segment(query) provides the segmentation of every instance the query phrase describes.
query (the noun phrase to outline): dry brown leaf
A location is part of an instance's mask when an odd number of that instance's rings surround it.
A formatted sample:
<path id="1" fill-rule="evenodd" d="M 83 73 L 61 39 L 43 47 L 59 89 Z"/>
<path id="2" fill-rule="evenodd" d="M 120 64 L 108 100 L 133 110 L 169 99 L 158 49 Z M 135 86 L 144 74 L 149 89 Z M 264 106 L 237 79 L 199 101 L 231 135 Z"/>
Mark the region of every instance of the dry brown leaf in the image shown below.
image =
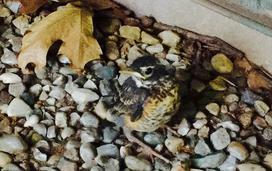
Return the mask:
<path id="1" fill-rule="evenodd" d="M 19 0 L 21 4 L 20 11 L 19 9 L 20 13 L 29 14 L 34 12 L 47 2 L 49 0 Z"/>
<path id="2" fill-rule="evenodd" d="M 249 61 L 245 58 L 237 58 L 235 61 L 235 65 L 242 69 L 245 73 L 247 73 L 253 69 L 253 68 Z"/>
<path id="3" fill-rule="evenodd" d="M 49 48 L 55 41 L 60 40 L 63 42 L 60 48 L 59 53 L 65 55 L 69 58 L 74 69 L 83 69 L 85 64 L 89 61 L 95 59 L 99 59 L 102 51 L 97 41 L 93 36 L 93 27 L 92 16 L 91 12 L 83 8 L 75 7 L 69 4 L 55 12 L 52 13 L 46 17 L 38 23 L 34 25 L 30 28 L 28 33 L 23 37 L 21 51 L 18 57 L 18 65 L 22 68 L 23 72 L 27 71 L 25 67 L 30 63 L 34 63 L 38 70 L 42 68 L 46 65 L 46 56 Z"/>
<path id="4" fill-rule="evenodd" d="M 271 90 L 272 88 L 272 81 L 267 78 L 261 74 L 257 71 L 254 70 L 250 72 L 247 77 L 247 81 L 249 88 L 255 91 L 261 90 L 262 89 Z"/>
<path id="5" fill-rule="evenodd" d="M 84 0 L 87 1 L 94 9 L 99 10 L 103 10 L 111 8 L 119 8 L 120 6 L 116 3 L 111 0 Z"/>

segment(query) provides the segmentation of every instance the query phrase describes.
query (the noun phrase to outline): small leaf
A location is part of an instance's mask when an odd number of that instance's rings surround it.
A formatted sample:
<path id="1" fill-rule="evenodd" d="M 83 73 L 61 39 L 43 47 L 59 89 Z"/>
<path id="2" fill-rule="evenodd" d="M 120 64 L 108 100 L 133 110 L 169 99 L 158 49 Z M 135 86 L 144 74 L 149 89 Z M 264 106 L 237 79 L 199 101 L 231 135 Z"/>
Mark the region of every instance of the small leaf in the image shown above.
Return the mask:
<path id="1" fill-rule="evenodd" d="M 55 12 L 52 13 L 46 17 L 38 23 L 33 25 L 30 29 L 28 33 L 23 37 L 21 51 L 18 57 L 18 64 L 22 69 L 23 72 L 26 72 L 26 68 L 27 64 L 32 63 L 39 69 L 43 68 L 46 64 L 46 58 L 48 50 L 52 44 L 58 40 L 62 40 L 62 43 L 58 54 L 62 54 L 66 56 L 70 59 L 72 67 L 75 69 L 83 69 L 85 64 L 90 61 L 94 59 L 99 59 L 102 51 L 97 41 L 93 36 L 93 27 L 92 16 L 91 12 L 83 8 L 75 7 L 69 4 Z"/>

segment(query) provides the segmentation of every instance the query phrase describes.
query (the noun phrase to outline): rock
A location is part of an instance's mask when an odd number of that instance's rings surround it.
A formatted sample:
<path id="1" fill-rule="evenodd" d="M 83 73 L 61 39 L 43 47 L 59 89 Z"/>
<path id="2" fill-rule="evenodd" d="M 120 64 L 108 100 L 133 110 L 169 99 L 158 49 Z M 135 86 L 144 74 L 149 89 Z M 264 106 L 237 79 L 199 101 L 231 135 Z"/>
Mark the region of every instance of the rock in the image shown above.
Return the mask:
<path id="1" fill-rule="evenodd" d="M 75 132 L 73 128 L 69 127 L 65 127 L 61 132 L 61 136 L 64 140 L 65 139 L 72 136 Z"/>
<path id="2" fill-rule="evenodd" d="M 234 124 L 232 121 L 224 121 L 226 122 L 221 122 L 217 124 L 217 127 L 221 127 L 222 126 L 224 128 L 229 129 L 235 132 L 239 132 L 240 128 L 239 125 Z"/>
<path id="3" fill-rule="evenodd" d="M 47 130 L 46 126 L 43 124 L 36 124 L 33 126 L 33 130 L 44 137 L 46 136 Z"/>
<path id="4" fill-rule="evenodd" d="M 46 92 L 44 91 L 42 91 L 39 97 L 39 100 L 44 101 L 48 99 L 48 96 Z"/>
<path id="5" fill-rule="evenodd" d="M 169 53 L 166 55 L 166 59 L 172 62 L 179 62 L 181 60 L 179 55 Z"/>
<path id="6" fill-rule="evenodd" d="M 270 109 L 268 105 L 262 101 L 258 100 L 257 99 L 254 103 L 254 106 L 259 115 L 264 116 L 267 114 Z"/>
<path id="7" fill-rule="evenodd" d="M 265 120 L 269 126 L 272 126 L 272 112 L 271 111 L 269 112 L 265 115 Z"/>
<path id="8" fill-rule="evenodd" d="M 21 83 L 22 81 L 22 79 L 17 75 L 13 73 L 4 73 L 0 75 L 0 81 L 1 81 L 6 84 L 17 83 Z"/>
<path id="9" fill-rule="evenodd" d="M 224 100 L 225 100 L 225 103 L 230 104 L 234 102 L 238 102 L 239 101 L 239 97 L 235 94 L 230 94 L 226 96 Z"/>
<path id="10" fill-rule="evenodd" d="M 199 93 L 203 91 L 206 87 L 206 86 L 202 81 L 195 79 L 194 78 L 191 82 L 191 88 L 197 92 Z"/>
<path id="11" fill-rule="evenodd" d="M 165 139 L 166 138 L 162 135 L 158 133 L 154 132 L 150 133 L 149 133 L 144 136 L 144 141 L 149 144 L 152 145 L 154 145 L 163 144 L 163 143 Z"/>
<path id="12" fill-rule="evenodd" d="M 212 152 L 210 148 L 203 139 L 200 139 L 197 143 L 194 150 L 196 154 L 198 154 L 204 156 L 205 156 L 211 153 Z"/>
<path id="13" fill-rule="evenodd" d="M 11 135 L 7 135 L 5 134 L 0 137 L 0 151 L 6 152 L 12 154 L 18 154 L 23 151 L 27 149 L 28 147 L 27 145 L 20 136 Z"/>
<path id="14" fill-rule="evenodd" d="M 162 39 L 162 44 L 164 44 L 170 47 L 171 47 L 175 48 L 180 41 L 180 39 L 179 35 L 173 32 L 174 31 L 167 30 L 165 31 L 163 31 L 158 34 L 158 37 Z"/>
<path id="15" fill-rule="evenodd" d="M 1 62 L 5 64 L 12 65 L 16 65 L 17 63 L 17 58 L 14 52 L 13 52 L 6 48 L 3 49 L 4 53 L 1 58 Z"/>
<path id="16" fill-rule="evenodd" d="M 36 84 L 32 86 L 31 86 L 29 90 L 30 92 L 36 96 L 39 96 L 42 90 L 42 86 L 40 84 Z"/>
<path id="17" fill-rule="evenodd" d="M 109 80 L 115 77 L 117 72 L 115 67 L 113 66 L 104 66 L 102 67 L 101 67 L 95 70 L 95 75 L 100 78 L 102 79 Z"/>
<path id="18" fill-rule="evenodd" d="M 193 124 L 194 128 L 199 129 L 201 128 L 208 123 L 207 119 L 200 119 L 196 120 Z"/>
<path id="19" fill-rule="evenodd" d="M 221 150 L 228 146 L 230 143 L 230 137 L 228 133 L 225 128 L 220 128 L 214 132 L 210 135 L 210 139 L 213 145 L 216 150 Z"/>
<path id="20" fill-rule="evenodd" d="M 32 111 L 32 109 L 22 100 L 18 98 L 14 98 L 9 104 L 7 110 L 7 115 L 10 117 L 27 117 Z"/>
<path id="21" fill-rule="evenodd" d="M 96 116 L 88 112 L 84 112 L 80 119 L 80 123 L 85 127 L 92 127 L 97 128 L 99 124 L 99 121 Z"/>
<path id="22" fill-rule="evenodd" d="M 152 44 L 151 45 L 160 43 L 159 40 L 151 35 L 144 31 L 142 31 L 141 34 L 141 42 L 148 44 Z"/>
<path id="23" fill-rule="evenodd" d="M 15 83 L 13 84 L 9 84 L 9 86 L 8 90 L 9 94 L 13 95 L 14 97 L 18 97 L 23 94 L 23 93 L 25 90 L 25 86 L 21 83 Z"/>
<path id="24" fill-rule="evenodd" d="M 225 81 L 222 76 L 219 76 L 217 77 L 213 80 L 210 81 L 209 84 L 213 90 L 218 91 L 225 91 L 227 89 L 227 85 L 226 85 Z"/>
<path id="25" fill-rule="evenodd" d="M 78 104 L 85 104 L 89 102 L 93 102 L 98 100 L 99 98 L 99 97 L 96 93 L 91 90 L 86 89 L 82 88 L 77 88 L 72 91 L 71 95 L 74 101 Z"/>
<path id="26" fill-rule="evenodd" d="M 38 148 L 34 148 L 33 151 L 33 155 L 36 160 L 44 162 L 47 161 L 47 155 L 41 152 Z"/>
<path id="27" fill-rule="evenodd" d="M 59 160 L 59 161 L 57 165 L 57 168 L 61 171 L 77 171 L 78 169 L 77 164 L 74 162 L 68 160 L 63 157 Z"/>
<path id="28" fill-rule="evenodd" d="M 272 140 L 272 129 L 270 128 L 265 128 L 262 135 L 264 139 L 269 140 L 269 141 Z"/>
<path id="29" fill-rule="evenodd" d="M 120 171 L 120 165 L 119 160 L 113 158 L 109 158 L 111 159 L 108 159 L 104 165 L 105 170 L 118 171 Z"/>
<path id="30" fill-rule="evenodd" d="M 15 19 L 12 21 L 13 25 L 20 30 L 21 35 L 25 35 L 24 34 L 29 27 L 30 25 L 29 23 L 30 17 L 26 15 L 21 15 L 19 16 Z"/>
<path id="31" fill-rule="evenodd" d="M 98 166 L 93 166 L 95 167 L 92 167 L 90 171 L 104 171 L 104 169 L 103 168 Z"/>
<path id="32" fill-rule="evenodd" d="M 140 37 L 140 35 L 141 29 L 139 27 L 131 26 L 125 25 L 127 26 L 121 26 L 119 29 L 120 35 L 121 37 L 134 40 L 139 41 Z"/>
<path id="33" fill-rule="evenodd" d="M 119 58 L 120 54 L 119 50 L 118 49 L 117 43 L 114 41 L 106 41 L 106 45 L 105 43 L 106 49 L 106 57 L 107 55 L 108 59 L 113 60 L 115 60 Z"/>
<path id="34" fill-rule="evenodd" d="M 272 153 L 270 153 L 266 155 L 264 159 L 264 164 L 270 168 L 271 170 L 272 168 Z"/>
<path id="35" fill-rule="evenodd" d="M 248 138 L 244 140 L 244 142 L 254 147 L 258 146 L 257 145 L 257 140 L 256 136 L 252 136 L 248 137 Z"/>
<path id="36" fill-rule="evenodd" d="M 178 153 L 180 150 L 184 145 L 184 140 L 180 138 L 174 137 L 168 137 L 165 141 L 165 145 L 170 152 L 174 154 Z"/>
<path id="37" fill-rule="evenodd" d="M 47 138 L 51 138 L 49 139 L 54 138 L 56 137 L 56 127 L 54 126 L 50 126 L 47 131 Z"/>
<path id="38" fill-rule="evenodd" d="M 234 157 L 230 155 L 224 162 L 224 163 L 219 166 L 219 169 L 222 171 L 236 171 L 237 159 Z"/>
<path id="39" fill-rule="evenodd" d="M 67 127 L 67 114 L 63 112 L 57 112 L 55 116 L 55 124 L 57 127 L 61 127 L 62 128 Z"/>
<path id="40" fill-rule="evenodd" d="M 76 126 L 77 124 L 78 122 L 79 124 L 80 119 L 80 115 L 76 112 L 72 112 L 70 115 L 70 120 L 69 124 L 72 126 Z"/>
<path id="41" fill-rule="evenodd" d="M 178 131 L 177 129 L 178 134 L 182 135 L 183 136 L 187 135 L 187 134 L 190 130 L 190 125 L 187 120 L 186 118 L 183 118 L 181 122 L 178 127 Z"/>
<path id="42" fill-rule="evenodd" d="M 97 90 L 98 89 L 96 84 L 91 80 L 90 79 L 88 80 L 84 83 L 83 87 L 87 89 Z"/>
<path id="43" fill-rule="evenodd" d="M 97 140 L 98 139 L 98 135 L 97 130 L 93 129 L 89 130 L 81 131 L 80 136 L 82 144 L 83 143 L 93 142 Z"/>
<path id="44" fill-rule="evenodd" d="M 99 83 L 99 89 L 102 96 L 110 96 L 114 95 L 113 85 L 107 80 L 101 80 Z"/>
<path id="45" fill-rule="evenodd" d="M 260 130 L 261 130 L 267 127 L 268 126 L 264 118 L 259 116 L 258 116 L 254 119 L 253 124 L 254 126 Z"/>
<path id="46" fill-rule="evenodd" d="M 206 126 L 204 126 L 198 130 L 198 136 L 201 138 L 208 138 L 209 134 L 210 128 Z"/>
<path id="47" fill-rule="evenodd" d="M 125 163 L 128 168 L 132 170 L 146 171 L 150 171 L 152 170 L 152 166 L 150 162 L 144 159 L 142 159 L 132 156 L 127 156 L 125 159 Z"/>
<path id="48" fill-rule="evenodd" d="M 61 75 L 56 78 L 55 79 L 53 82 L 53 85 L 60 86 L 61 86 L 65 83 L 66 77 L 62 75 Z"/>
<path id="49" fill-rule="evenodd" d="M 249 152 L 248 151 L 245 147 L 244 145 L 239 142 L 235 141 L 234 141 L 230 143 L 227 149 L 230 154 L 231 155 L 235 157 L 241 161 L 243 161 L 249 156 Z"/>
<path id="50" fill-rule="evenodd" d="M 80 146 L 80 151 L 79 151 L 81 159 L 86 163 L 91 164 L 93 159 L 95 158 L 96 154 L 95 150 L 94 152 L 94 147 L 90 144 L 92 143 L 85 143 Z"/>
<path id="51" fill-rule="evenodd" d="M 217 116 L 219 114 L 220 108 L 218 104 L 216 103 L 209 103 L 209 104 L 204 107 L 210 112 L 208 113 L 212 113 L 210 114 Z"/>
<path id="52" fill-rule="evenodd" d="M 250 126 L 252 122 L 252 120 L 253 114 L 250 112 L 245 112 L 247 113 L 243 113 L 238 117 L 240 118 L 238 118 L 240 122 L 244 129 L 245 128 L 246 128 Z"/>
<path id="53" fill-rule="evenodd" d="M 16 165 L 11 163 L 10 163 L 6 165 L 2 168 L 2 170 L 0 171 L 23 171 L 23 169 L 22 169 Z"/>
<path id="54" fill-rule="evenodd" d="M 155 170 L 164 171 L 170 171 L 171 169 L 171 164 L 167 163 L 162 160 L 158 158 L 155 158 L 155 162 L 154 166 L 155 164 L 154 168 Z"/>
<path id="55" fill-rule="evenodd" d="M 119 150 L 117 146 L 113 144 L 108 144 L 104 145 L 97 147 L 97 154 L 100 156 L 115 157 L 119 157 Z"/>
<path id="56" fill-rule="evenodd" d="M 62 100 L 65 96 L 65 92 L 61 87 L 57 86 L 53 87 L 52 88 L 52 89 L 49 94 L 49 96 L 54 98 L 58 100 Z"/>
<path id="57" fill-rule="evenodd" d="M 1 5 L 0 8 L 0 16 L 1 18 L 8 17 L 11 15 L 10 12 L 10 10 L 9 9 L 4 7 L 4 6 Z"/>
<path id="58" fill-rule="evenodd" d="M 266 171 L 266 169 L 261 166 L 257 164 L 249 163 L 242 163 L 244 164 L 240 164 L 236 167 L 240 170 L 238 171 Z"/>
<path id="59" fill-rule="evenodd" d="M 248 89 L 244 89 L 246 90 L 241 92 L 242 96 L 241 97 L 241 101 L 242 101 L 248 104 L 253 105 L 254 105 L 254 102 L 258 100 L 262 100 L 262 97 L 257 95 Z"/>
<path id="60" fill-rule="evenodd" d="M 12 159 L 10 155 L 2 152 L 0 152 L 0 167 L 2 167 L 2 168 L 6 165 L 12 161 Z"/>
<path id="61" fill-rule="evenodd" d="M 154 54 L 163 52 L 164 49 L 162 45 L 160 44 L 153 44 L 155 45 L 148 46 L 146 49 L 146 51 L 150 53 L 150 54 Z"/>
<path id="62" fill-rule="evenodd" d="M 216 55 L 212 57 L 211 62 L 212 66 L 217 72 L 222 73 L 231 73 L 233 69 L 233 64 L 231 60 L 223 54 L 216 54 Z"/>
<path id="63" fill-rule="evenodd" d="M 193 161 L 193 165 L 196 167 L 201 168 L 217 168 L 219 166 L 225 161 L 226 157 L 225 153 L 221 152 L 213 154 L 211 154 L 207 156 L 199 158 L 195 158 L 191 161 Z"/>
<path id="64" fill-rule="evenodd" d="M 103 142 L 108 143 L 110 143 L 118 136 L 119 132 L 119 131 L 111 127 L 107 127 L 103 129 Z"/>

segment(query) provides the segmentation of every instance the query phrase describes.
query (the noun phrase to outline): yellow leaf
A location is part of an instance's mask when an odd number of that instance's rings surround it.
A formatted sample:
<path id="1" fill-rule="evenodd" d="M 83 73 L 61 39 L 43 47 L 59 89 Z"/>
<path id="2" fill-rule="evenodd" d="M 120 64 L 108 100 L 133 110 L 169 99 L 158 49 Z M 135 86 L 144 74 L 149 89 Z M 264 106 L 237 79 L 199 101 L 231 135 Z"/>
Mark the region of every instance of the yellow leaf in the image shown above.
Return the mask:
<path id="1" fill-rule="evenodd" d="M 74 69 L 83 69 L 85 64 L 90 61 L 94 59 L 99 59 L 102 51 L 97 41 L 93 36 L 93 30 L 92 13 L 86 9 L 73 6 L 69 4 L 55 12 L 52 13 L 38 23 L 33 25 L 29 30 L 29 31 L 23 38 L 21 51 L 18 57 L 18 63 L 21 68 L 23 72 L 27 72 L 26 68 L 27 64 L 32 63 L 39 69 L 43 68 L 46 64 L 46 56 L 49 48 L 55 41 L 60 40 L 63 42 L 59 50 L 59 54 L 63 54 L 69 58 Z"/>

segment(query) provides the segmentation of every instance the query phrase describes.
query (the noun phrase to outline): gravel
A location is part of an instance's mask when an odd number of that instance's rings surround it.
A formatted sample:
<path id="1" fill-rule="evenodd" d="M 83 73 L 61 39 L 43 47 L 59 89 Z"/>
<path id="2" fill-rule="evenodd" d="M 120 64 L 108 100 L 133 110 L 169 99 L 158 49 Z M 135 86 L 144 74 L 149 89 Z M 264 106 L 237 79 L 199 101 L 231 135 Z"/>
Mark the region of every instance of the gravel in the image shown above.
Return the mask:
<path id="1" fill-rule="evenodd" d="M 230 143 L 230 137 L 227 131 L 223 128 L 220 128 L 214 132 L 210 135 L 210 139 L 213 145 L 216 150 L 221 150 L 227 147 Z"/>

